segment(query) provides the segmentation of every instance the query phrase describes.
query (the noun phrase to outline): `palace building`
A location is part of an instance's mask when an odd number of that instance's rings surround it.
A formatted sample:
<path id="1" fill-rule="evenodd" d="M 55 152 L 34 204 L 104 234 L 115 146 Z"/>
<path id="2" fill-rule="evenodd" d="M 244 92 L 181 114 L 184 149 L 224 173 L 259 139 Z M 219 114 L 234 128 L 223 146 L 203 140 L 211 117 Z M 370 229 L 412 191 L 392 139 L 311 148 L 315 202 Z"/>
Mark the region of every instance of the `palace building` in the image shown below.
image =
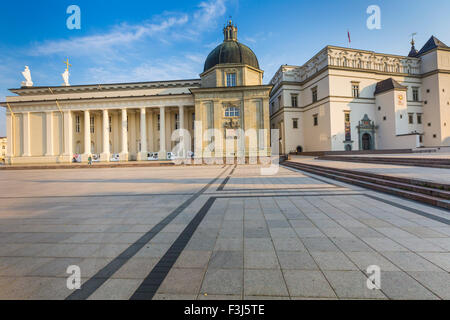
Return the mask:
<path id="1" fill-rule="evenodd" d="M 388 149 L 402 149 L 422 147 L 450 146 L 450 47 L 432 36 L 420 51 L 415 50 L 413 39 L 410 53 L 406 56 L 402 56 L 331 46 L 327 46 L 302 66 L 282 65 L 270 82 L 273 86 L 270 101 L 271 128 L 280 130 L 280 153 L 316 151 L 330 151 Z"/>
<path id="2" fill-rule="evenodd" d="M 224 41 L 208 55 L 200 79 L 129 83 L 81 85 L 68 85 L 68 67 L 63 75 L 66 85 L 57 87 L 33 86 L 28 68 L 23 72 L 28 81 L 19 89 L 9 89 L 17 96 L 8 96 L 2 106 L 6 108 L 7 141 L 6 164 L 33 163 L 64 163 L 79 159 L 84 162 L 91 156 L 98 161 L 164 160 L 172 156 L 171 151 L 181 139 L 189 153 L 184 150 L 183 156 L 208 157 L 246 157 L 254 155 L 265 156 L 270 155 L 270 129 L 269 96 L 272 85 L 262 85 L 263 74 L 253 50 L 237 41 L 237 27 L 230 21 L 224 28 Z M 172 136 L 177 129 L 184 129 L 183 133 Z"/>

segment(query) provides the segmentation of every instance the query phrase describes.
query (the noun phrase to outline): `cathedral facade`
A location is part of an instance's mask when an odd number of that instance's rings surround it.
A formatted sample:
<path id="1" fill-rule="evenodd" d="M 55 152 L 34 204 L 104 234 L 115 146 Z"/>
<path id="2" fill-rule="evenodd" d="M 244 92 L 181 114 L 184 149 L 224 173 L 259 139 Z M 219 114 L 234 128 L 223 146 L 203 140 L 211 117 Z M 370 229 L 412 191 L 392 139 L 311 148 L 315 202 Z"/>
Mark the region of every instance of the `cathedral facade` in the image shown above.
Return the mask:
<path id="1" fill-rule="evenodd" d="M 52 87 L 34 86 L 31 80 L 18 89 L 10 89 L 17 96 L 8 96 L 6 102 L 1 104 L 6 110 L 8 144 L 6 155 L 6 164 L 35 163 L 65 163 L 75 161 L 85 162 L 91 159 L 102 162 L 135 160 L 139 161 L 160 160 L 179 158 L 207 158 L 222 159 L 226 157 L 270 156 L 270 132 L 269 97 L 272 85 L 262 85 L 263 72 L 260 68 L 258 60 L 252 50 L 237 40 L 237 27 L 230 21 L 224 29 L 224 41 L 208 55 L 200 79 L 130 83 L 80 85 Z"/>
<path id="2" fill-rule="evenodd" d="M 433 36 L 418 52 L 415 48 L 413 40 L 410 53 L 406 56 L 393 55 L 333 46 L 327 46 L 302 66 L 282 65 L 270 83 L 274 86 L 270 100 L 271 128 L 280 130 L 280 153 L 318 151 L 338 151 L 386 149 L 407 149 L 419 147 L 429 147 L 450 146 L 450 48 Z"/>

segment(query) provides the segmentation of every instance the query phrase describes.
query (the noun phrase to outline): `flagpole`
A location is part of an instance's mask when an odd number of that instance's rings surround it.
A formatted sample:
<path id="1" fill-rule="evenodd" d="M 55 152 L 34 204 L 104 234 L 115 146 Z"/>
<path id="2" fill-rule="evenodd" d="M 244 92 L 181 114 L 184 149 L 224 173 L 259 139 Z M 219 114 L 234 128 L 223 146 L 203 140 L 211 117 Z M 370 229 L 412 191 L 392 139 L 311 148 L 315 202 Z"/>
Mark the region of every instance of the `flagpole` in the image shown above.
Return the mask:
<path id="1" fill-rule="evenodd" d="M 348 48 L 350 48 L 351 40 L 351 38 L 349 30 L 347 30 L 348 42 Z"/>

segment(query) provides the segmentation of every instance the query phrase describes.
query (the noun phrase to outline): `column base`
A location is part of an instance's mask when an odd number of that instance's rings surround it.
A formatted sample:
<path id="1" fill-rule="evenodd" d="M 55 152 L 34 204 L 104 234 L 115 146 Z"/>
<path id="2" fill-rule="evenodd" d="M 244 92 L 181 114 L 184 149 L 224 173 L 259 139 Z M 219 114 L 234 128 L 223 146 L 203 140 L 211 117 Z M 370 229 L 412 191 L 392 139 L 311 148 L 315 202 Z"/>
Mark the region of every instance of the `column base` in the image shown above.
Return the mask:
<path id="1" fill-rule="evenodd" d="M 88 162 L 89 154 L 81 154 L 81 162 Z"/>
<path id="2" fill-rule="evenodd" d="M 101 153 L 100 156 L 100 161 L 103 162 L 110 162 L 110 160 L 111 154 L 109 153 Z"/>
<path id="3" fill-rule="evenodd" d="M 158 154 L 158 160 L 167 160 L 167 151 L 159 151 Z"/>
<path id="4" fill-rule="evenodd" d="M 147 161 L 148 159 L 148 152 L 144 151 L 140 152 L 137 155 L 137 161 Z"/>
<path id="5" fill-rule="evenodd" d="M 120 157 L 119 161 L 128 161 L 129 159 L 129 153 L 120 153 L 119 156 Z"/>

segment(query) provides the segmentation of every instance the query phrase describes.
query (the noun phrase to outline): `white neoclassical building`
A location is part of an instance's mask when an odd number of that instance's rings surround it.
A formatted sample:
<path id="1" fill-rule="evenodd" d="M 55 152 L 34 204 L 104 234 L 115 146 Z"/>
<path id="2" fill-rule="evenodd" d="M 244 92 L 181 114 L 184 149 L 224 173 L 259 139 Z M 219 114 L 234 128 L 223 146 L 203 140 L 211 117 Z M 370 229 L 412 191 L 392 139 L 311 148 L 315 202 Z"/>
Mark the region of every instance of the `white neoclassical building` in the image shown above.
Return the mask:
<path id="1" fill-rule="evenodd" d="M 46 163 L 71 162 L 74 154 L 80 154 L 85 162 L 89 155 L 99 155 L 100 161 L 110 161 L 112 153 L 120 155 L 120 160 L 132 160 L 147 159 L 148 150 L 159 152 L 162 156 L 172 149 L 171 133 L 177 128 L 184 128 L 192 132 L 195 110 L 194 102 L 189 89 L 200 87 L 200 80 L 182 80 L 176 81 L 116 84 L 66 86 L 62 87 L 28 87 L 10 90 L 18 96 L 8 98 L 7 125 L 8 145 L 7 159 L 12 163 Z"/>
<path id="2" fill-rule="evenodd" d="M 382 149 L 404 149 L 425 146 L 450 146 L 450 48 L 434 37 L 432 37 L 418 52 L 414 47 L 414 41 L 408 57 L 333 46 L 327 46 L 302 66 L 281 66 L 271 81 L 273 88 L 270 101 L 271 127 L 280 129 L 280 152 L 285 153 L 296 151 L 332 151 Z"/>
<path id="3" fill-rule="evenodd" d="M 0 105 L 6 108 L 7 145 L 6 162 L 10 164 L 31 163 L 59 163 L 70 162 L 75 158 L 85 162 L 91 156 L 98 161 L 127 161 L 131 160 L 146 161 L 153 159 L 166 160 L 180 139 L 171 135 L 179 129 L 184 129 L 189 134 L 183 135 L 183 145 L 197 156 L 217 158 L 229 157 L 268 156 L 270 152 L 269 94 L 272 86 L 262 84 L 263 72 L 253 51 L 237 41 L 237 27 L 230 22 L 224 27 L 224 41 L 208 55 L 200 79 L 130 83 L 79 85 L 70 86 L 68 82 L 68 68 L 63 76 L 66 85 L 57 87 L 33 86 L 30 70 L 27 66 L 23 74 L 26 79 L 21 88 L 9 90 L 16 96 L 8 96 L 5 102 Z"/>

